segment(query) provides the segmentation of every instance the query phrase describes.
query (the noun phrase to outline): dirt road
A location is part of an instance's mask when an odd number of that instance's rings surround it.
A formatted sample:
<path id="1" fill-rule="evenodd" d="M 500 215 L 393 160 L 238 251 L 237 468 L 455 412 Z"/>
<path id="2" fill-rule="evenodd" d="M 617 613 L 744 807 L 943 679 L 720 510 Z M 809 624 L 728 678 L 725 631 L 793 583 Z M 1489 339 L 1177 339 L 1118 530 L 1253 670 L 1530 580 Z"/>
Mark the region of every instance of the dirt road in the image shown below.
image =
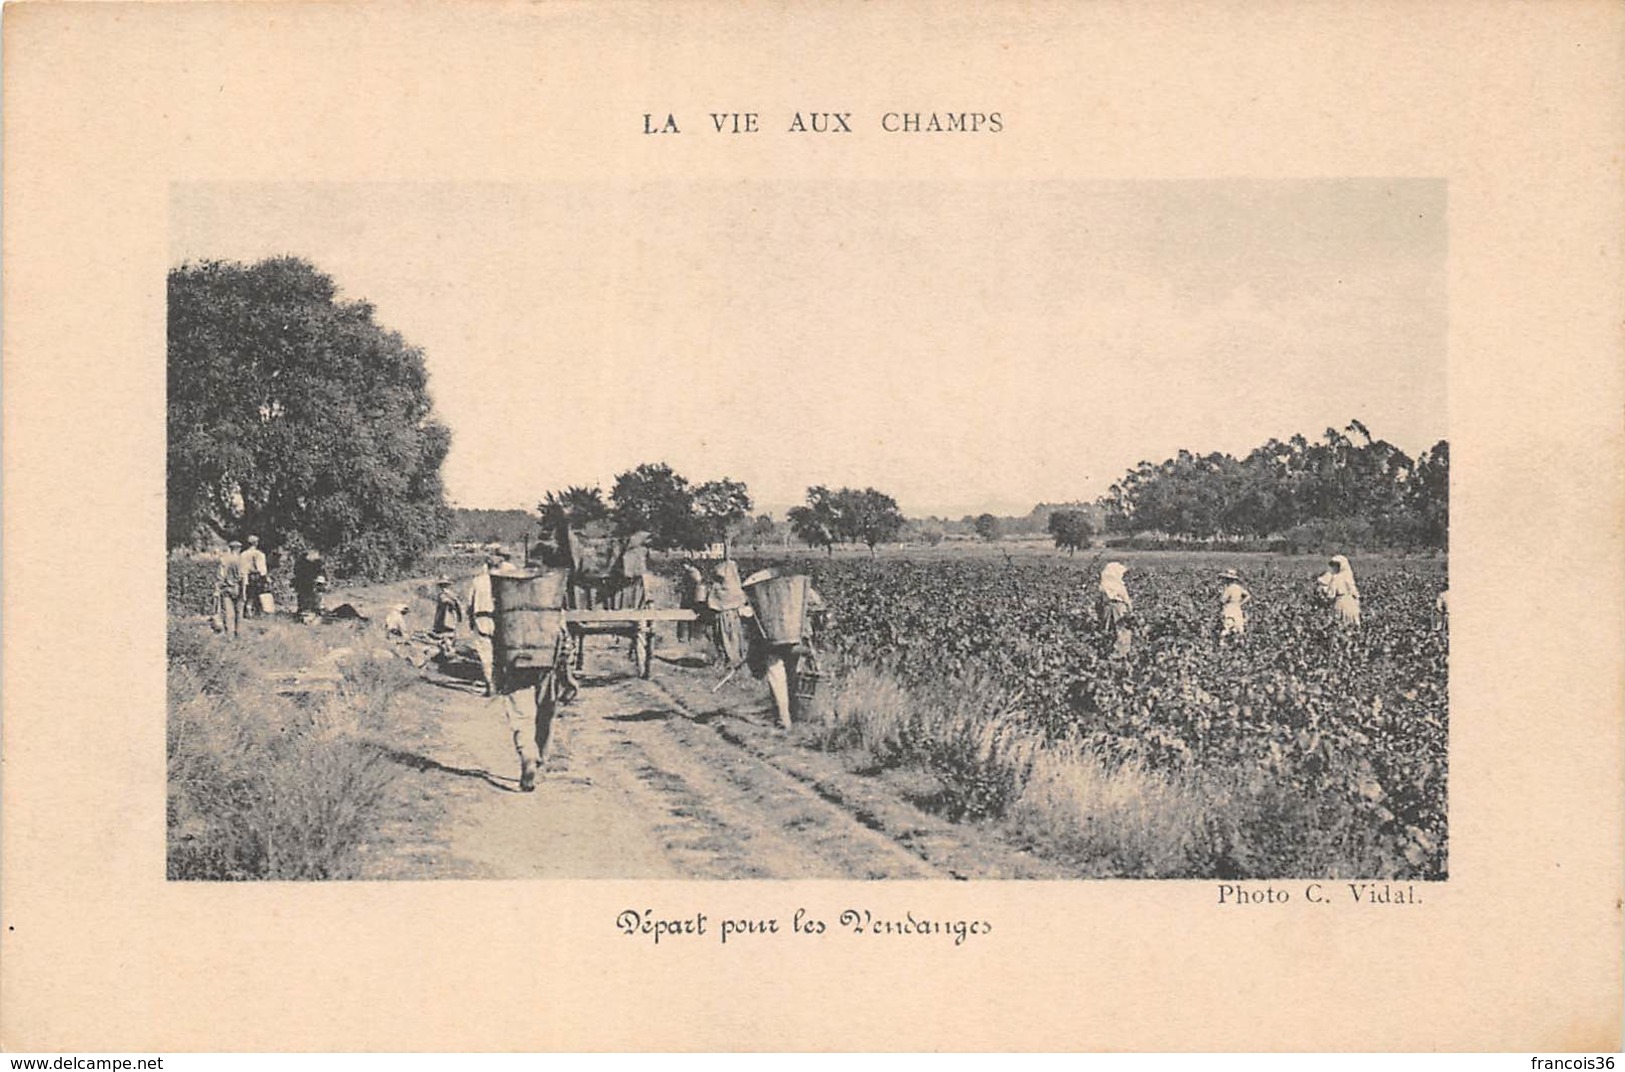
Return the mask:
<path id="1" fill-rule="evenodd" d="M 657 659 L 652 681 L 635 677 L 623 651 L 606 638 L 591 641 L 580 695 L 556 720 L 553 745 L 535 793 L 519 792 L 517 761 L 498 701 L 479 696 L 471 685 L 431 674 L 411 690 L 406 702 L 427 705 L 429 734 L 384 743 L 389 759 L 405 767 L 400 812 L 369 851 L 365 875 L 374 878 L 456 878 L 913 879 L 1059 877 L 1059 871 L 999 842 L 988 832 L 947 823 L 909 802 L 931 791 L 898 775 L 890 781 L 844 769 L 838 758 L 811 747 L 805 730 L 787 735 L 772 726 L 765 688 L 745 675 L 714 693 L 718 672 L 677 651 Z"/>

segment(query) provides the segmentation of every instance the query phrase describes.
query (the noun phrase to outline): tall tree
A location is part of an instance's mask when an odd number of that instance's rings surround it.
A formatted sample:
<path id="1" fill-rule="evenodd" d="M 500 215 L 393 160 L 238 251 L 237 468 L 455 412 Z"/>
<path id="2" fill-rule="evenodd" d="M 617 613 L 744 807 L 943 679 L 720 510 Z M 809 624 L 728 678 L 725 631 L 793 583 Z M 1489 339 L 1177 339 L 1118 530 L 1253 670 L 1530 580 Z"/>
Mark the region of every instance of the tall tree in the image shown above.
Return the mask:
<path id="1" fill-rule="evenodd" d="M 754 504 L 745 483 L 726 478 L 700 484 L 692 493 L 693 506 L 702 530 L 710 542 L 731 542 L 738 528 L 749 517 Z"/>
<path id="2" fill-rule="evenodd" d="M 537 508 L 544 531 L 555 534 L 566 524 L 577 527 L 609 518 L 611 514 L 610 508 L 604 500 L 601 488 L 597 486 L 576 486 L 572 485 L 560 491 L 549 491 Z"/>
<path id="3" fill-rule="evenodd" d="M 303 259 L 284 257 L 248 264 L 209 261 L 174 268 L 168 276 L 168 542 L 173 547 L 195 542 L 202 532 L 225 538 L 255 531 L 267 546 L 318 546 L 340 570 L 377 576 L 404 568 L 448 536 L 452 523 L 439 472 L 450 446 L 450 433 L 433 415 L 423 353 L 374 320 L 374 307 L 363 301 L 340 300 L 334 280 Z"/>
<path id="4" fill-rule="evenodd" d="M 706 542 L 706 534 L 695 513 L 694 490 L 688 480 L 663 463 L 645 463 L 616 477 L 611 493 L 616 530 L 622 536 L 645 530 L 651 534 L 650 546 L 662 550 L 700 547 Z"/>
<path id="5" fill-rule="evenodd" d="M 840 538 L 840 522 L 835 495 L 827 487 L 820 485 L 808 489 L 805 505 L 791 508 L 786 515 L 795 536 L 809 546 L 818 546 L 826 549 L 826 553 L 832 555 L 834 543 Z"/>
<path id="6" fill-rule="evenodd" d="M 843 539 L 864 543 L 874 556 L 878 544 L 896 541 L 903 528 L 905 519 L 894 498 L 869 486 L 860 491 L 844 488 L 835 494 L 837 528 Z"/>
<path id="7" fill-rule="evenodd" d="M 753 520 L 748 531 L 752 547 L 758 549 L 776 542 L 779 536 L 779 527 L 770 514 L 760 514 Z"/>
<path id="8" fill-rule="evenodd" d="M 1079 549 L 1088 547 L 1093 533 L 1093 528 L 1087 516 L 1083 512 L 1075 510 L 1056 510 L 1049 515 L 1048 530 L 1057 548 L 1066 550 L 1070 556 Z"/>
<path id="9" fill-rule="evenodd" d="M 986 541 L 992 541 L 998 539 L 1000 532 L 1000 523 L 998 517 L 989 513 L 984 513 L 977 516 L 974 521 L 974 529 L 977 536 Z"/>

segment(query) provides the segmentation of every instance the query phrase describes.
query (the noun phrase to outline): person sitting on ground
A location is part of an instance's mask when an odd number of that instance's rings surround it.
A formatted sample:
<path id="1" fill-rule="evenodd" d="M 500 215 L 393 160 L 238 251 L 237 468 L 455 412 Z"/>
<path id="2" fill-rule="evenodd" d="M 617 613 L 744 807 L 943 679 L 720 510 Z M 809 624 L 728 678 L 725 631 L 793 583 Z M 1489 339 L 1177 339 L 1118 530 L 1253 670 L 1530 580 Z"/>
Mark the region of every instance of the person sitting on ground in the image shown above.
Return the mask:
<path id="1" fill-rule="evenodd" d="M 406 603 L 401 603 L 393 606 L 386 617 L 384 625 L 386 633 L 391 639 L 408 639 L 410 634 L 406 618 L 410 611 L 410 605 Z"/>

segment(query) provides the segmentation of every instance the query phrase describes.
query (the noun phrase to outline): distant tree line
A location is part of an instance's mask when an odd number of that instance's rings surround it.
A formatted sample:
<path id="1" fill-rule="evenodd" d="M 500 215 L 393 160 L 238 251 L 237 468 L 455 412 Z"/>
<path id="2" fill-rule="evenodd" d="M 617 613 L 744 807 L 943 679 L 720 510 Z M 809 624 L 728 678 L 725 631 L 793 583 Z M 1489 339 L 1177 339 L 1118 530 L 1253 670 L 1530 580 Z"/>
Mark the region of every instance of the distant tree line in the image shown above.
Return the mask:
<path id="1" fill-rule="evenodd" d="M 1271 440 L 1242 457 L 1184 452 L 1159 464 L 1141 462 L 1096 503 L 1038 504 L 1028 515 L 905 518 L 893 496 L 875 488 L 813 486 L 782 522 L 758 513 L 747 485 L 727 477 L 694 483 L 664 463 L 644 463 L 617 475 L 610 487 L 570 486 L 546 494 L 536 510 L 451 510 L 440 479 L 451 436 L 433 413 L 423 352 L 375 321 L 370 303 L 342 299 L 333 280 L 305 260 L 284 256 L 251 264 L 209 261 L 175 267 L 168 276 L 168 543 L 171 548 L 199 548 L 255 533 L 270 551 L 320 548 L 340 574 L 381 578 L 411 569 L 449 539 L 510 544 L 563 523 L 604 526 L 621 535 L 647 531 L 656 550 L 693 550 L 724 542 L 787 546 L 792 537 L 813 548 L 919 543 L 1045 535 L 1071 553 L 1103 532 L 1200 541 L 1273 538 L 1348 545 L 1445 548 L 1448 537 L 1448 442 L 1413 459 L 1355 421 L 1318 439 Z"/>
<path id="2" fill-rule="evenodd" d="M 1184 451 L 1158 464 L 1143 462 L 1113 486 L 1103 501 L 1109 531 L 1128 534 L 1157 533 L 1177 538 L 1201 540 L 1284 537 L 1290 542 L 1340 542 L 1352 545 L 1446 549 L 1448 540 L 1449 445 L 1443 440 L 1416 459 L 1373 435 L 1357 419 L 1342 430 L 1330 429 L 1315 443 L 1298 434 L 1287 440 L 1271 439 L 1242 458 L 1218 453 L 1199 455 Z"/>

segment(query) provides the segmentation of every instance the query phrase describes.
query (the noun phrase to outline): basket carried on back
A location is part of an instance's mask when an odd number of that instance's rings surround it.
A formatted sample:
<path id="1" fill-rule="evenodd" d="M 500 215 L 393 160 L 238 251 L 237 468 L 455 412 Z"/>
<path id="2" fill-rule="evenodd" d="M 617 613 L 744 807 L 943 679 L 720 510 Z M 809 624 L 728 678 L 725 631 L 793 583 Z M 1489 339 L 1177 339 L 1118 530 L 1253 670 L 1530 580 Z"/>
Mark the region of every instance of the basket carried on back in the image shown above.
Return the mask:
<path id="1" fill-rule="evenodd" d="M 803 638 L 805 613 L 810 582 L 806 575 L 771 578 L 746 586 L 745 590 L 758 624 L 767 642 L 776 645 L 799 644 Z"/>
<path id="2" fill-rule="evenodd" d="M 495 612 L 496 626 L 493 645 L 496 662 L 505 667 L 544 667 L 552 665 L 559 639 L 565 630 L 564 610 L 570 574 L 568 569 L 550 568 L 520 572 L 494 572 L 490 575 Z"/>

